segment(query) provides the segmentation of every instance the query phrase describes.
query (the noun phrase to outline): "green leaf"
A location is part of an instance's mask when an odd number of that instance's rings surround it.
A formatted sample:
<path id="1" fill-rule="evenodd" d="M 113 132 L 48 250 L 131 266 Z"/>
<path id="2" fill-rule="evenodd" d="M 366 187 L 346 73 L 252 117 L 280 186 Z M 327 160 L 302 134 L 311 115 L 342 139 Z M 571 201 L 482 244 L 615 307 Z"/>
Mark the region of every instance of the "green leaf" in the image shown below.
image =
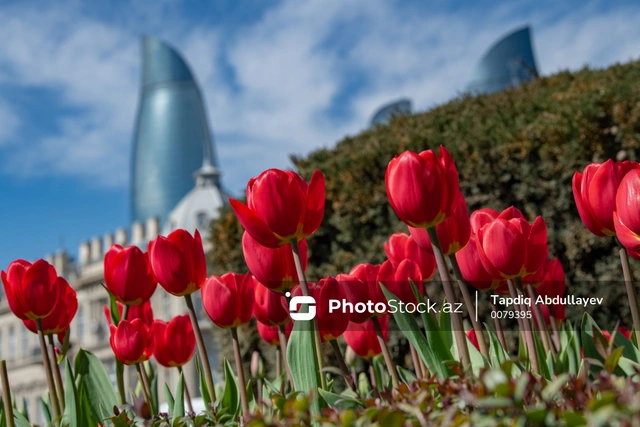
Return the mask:
<path id="1" fill-rule="evenodd" d="M 23 414 L 18 411 L 14 411 L 14 419 L 15 427 L 32 427 L 31 423 L 28 420 Z"/>
<path id="2" fill-rule="evenodd" d="M 357 387 L 359 395 L 366 398 L 369 394 L 371 391 L 370 382 L 369 384 L 369 379 L 366 373 L 362 372 L 358 375 L 357 383 Z"/>
<path id="3" fill-rule="evenodd" d="M 470 357 L 471 365 L 474 375 L 479 376 L 480 370 L 486 367 L 489 367 L 489 363 L 475 346 L 469 339 L 469 338 L 465 336 Z"/>
<path id="4" fill-rule="evenodd" d="M 546 387 L 542 390 L 541 395 L 542 398 L 547 401 L 557 397 L 559 392 L 562 388 L 567 382 L 569 377 L 567 374 L 562 374 L 557 377 L 552 381 L 546 385 Z"/>
<path id="5" fill-rule="evenodd" d="M 358 400 L 354 398 L 336 394 L 322 389 L 318 389 L 320 395 L 328 405 L 334 408 L 341 409 L 345 409 L 350 408 L 354 409 L 359 408 L 363 408 L 365 405 Z"/>
<path id="6" fill-rule="evenodd" d="M 172 406 L 172 412 L 171 414 L 173 418 L 181 418 L 185 416 L 184 387 L 184 378 L 183 373 L 180 373 L 176 389 L 174 402 Z"/>
<path id="7" fill-rule="evenodd" d="M 446 353 L 446 347 L 440 342 L 428 342 L 426 337 L 422 333 L 413 315 L 397 309 L 393 316 L 400 330 L 413 346 L 428 368 L 434 371 L 440 378 L 444 378 L 448 377 L 448 370 L 443 360 L 434 354 L 434 350 L 439 346 L 439 354 Z M 380 286 L 390 304 L 397 307 L 400 300 L 381 283 Z M 411 283 L 415 293 L 418 294 L 416 287 Z M 431 329 L 427 326 L 427 330 Z"/>
<path id="8" fill-rule="evenodd" d="M 168 411 L 170 415 L 173 415 L 173 409 L 175 404 L 175 400 L 167 384 L 165 382 L 164 387 L 164 391 L 165 397 L 167 404 Z"/>
<path id="9" fill-rule="evenodd" d="M 609 373 L 613 373 L 618 366 L 619 361 L 624 351 L 624 347 L 619 347 L 614 350 L 610 354 L 605 361 L 605 367 Z"/>
<path id="10" fill-rule="evenodd" d="M 83 426 L 85 422 L 82 418 L 82 414 L 80 410 L 79 400 L 75 382 L 73 378 L 72 368 L 68 359 L 66 359 L 64 386 L 65 408 L 63 420 L 63 423 L 68 423 L 70 427 L 76 427 Z"/>
<path id="11" fill-rule="evenodd" d="M 200 358 L 199 359 L 199 354 L 196 354 L 195 357 L 196 370 L 197 370 L 199 378 L 199 384 L 201 395 L 205 404 L 205 408 L 208 410 L 212 402 L 209 391 L 207 387 L 203 369 Z"/>
<path id="12" fill-rule="evenodd" d="M 43 415 L 45 422 L 46 426 L 47 425 L 51 424 L 52 419 L 52 415 L 50 406 L 41 398 L 39 398 L 39 402 L 41 406 L 41 412 Z"/>
<path id="13" fill-rule="evenodd" d="M 83 407 L 87 408 L 86 421 L 92 425 L 97 425 L 102 419 L 102 415 L 100 412 L 100 406 L 111 409 L 119 403 L 108 374 L 102 361 L 86 350 L 80 349 L 75 358 L 75 364 L 74 369 L 77 385 L 78 394 L 83 402 Z"/>
<path id="14" fill-rule="evenodd" d="M 227 411 L 234 415 L 238 413 L 240 408 L 240 396 L 238 383 L 228 360 L 225 359 L 224 369 L 225 371 L 225 388 L 220 403 L 221 409 L 227 409 Z"/>
<path id="15" fill-rule="evenodd" d="M 319 370 L 314 339 L 314 321 L 295 321 L 287 346 L 287 359 L 293 380 L 295 390 L 303 392 L 307 394 L 317 394 L 317 390 L 320 386 Z M 319 402 L 314 399 L 311 404 L 310 408 L 313 414 L 319 413 Z"/>
<path id="16" fill-rule="evenodd" d="M 397 366 L 398 373 L 402 381 L 409 384 L 410 383 L 415 382 L 417 379 L 416 375 L 411 371 L 407 369 L 400 366 Z"/>

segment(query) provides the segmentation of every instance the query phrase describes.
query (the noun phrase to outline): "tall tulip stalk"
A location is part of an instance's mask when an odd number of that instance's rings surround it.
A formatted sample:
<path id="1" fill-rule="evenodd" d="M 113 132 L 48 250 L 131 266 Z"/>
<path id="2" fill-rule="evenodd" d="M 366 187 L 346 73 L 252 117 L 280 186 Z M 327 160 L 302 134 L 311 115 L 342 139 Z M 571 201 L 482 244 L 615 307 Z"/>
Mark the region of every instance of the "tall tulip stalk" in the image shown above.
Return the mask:
<path id="1" fill-rule="evenodd" d="M 260 244 L 269 248 L 277 248 L 290 244 L 301 290 L 304 296 L 310 296 L 299 246 L 299 242 L 316 231 L 319 227 L 324 216 L 325 194 L 325 183 L 323 174 L 319 171 L 314 172 L 309 183 L 305 181 L 295 172 L 270 168 L 248 182 L 246 190 L 246 204 L 230 198 L 231 206 L 243 227 Z M 324 364 L 321 351 L 319 332 L 317 322 L 313 321 L 316 358 L 320 372 Z M 324 374 L 320 374 L 321 381 L 324 385 Z"/>
<path id="2" fill-rule="evenodd" d="M 457 301 L 447 266 L 435 227 L 446 220 L 454 211 L 456 198 L 459 191 L 458 173 L 454 161 L 445 148 L 441 146 L 439 154 L 429 149 L 418 154 L 407 150 L 390 161 L 386 170 L 385 181 L 387 196 L 393 209 L 401 220 L 411 227 L 427 229 L 446 297 L 449 303 L 454 305 Z M 451 317 L 456 344 L 464 369 L 470 368 L 470 359 L 465 332 L 459 313 L 452 312 Z"/>
<path id="3" fill-rule="evenodd" d="M 151 266 L 159 284 L 168 292 L 175 296 L 184 297 L 195 335 L 208 393 L 212 400 L 216 400 L 215 386 L 208 355 L 191 295 L 203 287 L 206 277 L 206 261 L 201 237 L 197 229 L 193 236 L 184 229 L 177 229 L 166 237 L 160 236 L 149 243 L 149 257 Z"/>

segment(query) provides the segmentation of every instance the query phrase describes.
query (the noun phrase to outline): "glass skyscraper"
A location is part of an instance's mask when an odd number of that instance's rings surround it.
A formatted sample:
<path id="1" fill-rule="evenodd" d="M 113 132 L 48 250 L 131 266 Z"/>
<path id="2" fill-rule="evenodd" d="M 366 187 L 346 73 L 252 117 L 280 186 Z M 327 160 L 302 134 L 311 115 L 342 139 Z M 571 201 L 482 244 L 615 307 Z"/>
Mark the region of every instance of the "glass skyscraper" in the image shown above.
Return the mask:
<path id="1" fill-rule="evenodd" d="M 169 213 L 194 186 L 193 173 L 205 164 L 216 167 L 209 127 L 201 93 L 190 69 L 178 52 L 162 41 L 151 37 L 144 37 L 142 41 L 143 60 L 141 93 L 133 144 L 131 195 L 132 221 L 144 221 L 151 217 L 158 217 L 162 228 Z"/>
<path id="2" fill-rule="evenodd" d="M 373 127 L 377 125 L 383 125 L 387 124 L 394 115 L 401 115 L 410 114 L 412 109 L 412 105 L 410 100 L 406 99 L 402 99 L 392 102 L 381 107 L 376 111 L 372 118 L 370 122 L 370 126 Z"/>
<path id="3" fill-rule="evenodd" d="M 531 40 L 530 27 L 524 27 L 509 34 L 501 39 L 490 48 L 477 65 L 472 76 L 471 80 L 467 86 L 467 91 L 475 94 L 484 93 L 490 93 L 502 90 L 508 87 L 514 87 L 531 80 L 538 76 Z"/>

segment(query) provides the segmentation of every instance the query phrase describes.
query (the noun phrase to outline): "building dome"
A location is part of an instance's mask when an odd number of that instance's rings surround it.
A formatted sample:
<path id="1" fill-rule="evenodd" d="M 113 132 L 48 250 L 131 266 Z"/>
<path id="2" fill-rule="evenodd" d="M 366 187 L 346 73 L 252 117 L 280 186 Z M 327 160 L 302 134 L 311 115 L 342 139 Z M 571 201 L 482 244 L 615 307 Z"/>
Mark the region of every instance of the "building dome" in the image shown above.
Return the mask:
<path id="1" fill-rule="evenodd" d="M 181 228 L 193 233 L 198 230 L 203 238 L 203 242 L 206 249 L 208 241 L 210 222 L 219 217 L 219 209 L 225 204 L 226 196 L 222 190 L 217 186 L 219 174 L 218 170 L 206 161 L 200 169 L 194 173 L 195 185 L 193 189 L 187 193 L 169 213 L 168 218 L 164 226 L 162 234 L 166 236 L 174 230 Z"/>

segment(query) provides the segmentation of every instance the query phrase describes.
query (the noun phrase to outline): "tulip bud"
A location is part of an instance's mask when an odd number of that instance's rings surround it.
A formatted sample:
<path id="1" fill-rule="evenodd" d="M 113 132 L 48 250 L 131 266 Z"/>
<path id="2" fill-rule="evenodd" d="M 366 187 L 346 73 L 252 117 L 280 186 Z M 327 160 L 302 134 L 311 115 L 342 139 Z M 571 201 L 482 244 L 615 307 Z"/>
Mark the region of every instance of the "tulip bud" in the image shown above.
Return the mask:
<path id="1" fill-rule="evenodd" d="M 287 323 L 290 319 L 288 310 L 285 303 L 283 305 L 283 294 L 273 291 L 269 289 L 253 278 L 251 279 L 255 281 L 255 297 L 253 311 L 257 320 L 268 325 L 278 325 Z"/>
<path id="2" fill-rule="evenodd" d="M 261 379 L 265 377 L 264 363 L 260 354 L 258 351 L 253 351 L 252 355 L 250 367 L 250 371 L 252 378 L 257 378 Z"/>
<path id="3" fill-rule="evenodd" d="M 471 330 L 466 331 L 466 335 L 469 341 L 475 346 L 478 351 L 480 351 L 478 340 L 476 333 L 474 329 L 469 329 Z"/>
<path id="4" fill-rule="evenodd" d="M 115 356 L 124 364 L 131 365 L 145 361 L 149 359 L 153 353 L 153 335 L 151 329 L 146 326 L 140 319 L 134 319 L 133 321 L 123 320 L 119 322 L 118 326 L 110 325 L 110 343 Z"/>
<path id="5" fill-rule="evenodd" d="M 283 292 L 290 289 L 294 286 L 299 283 L 290 243 L 274 249 L 260 245 L 246 230 L 242 238 L 242 244 L 243 252 L 248 268 L 256 279 L 266 287 L 275 291 Z M 307 246 L 306 239 L 302 239 L 299 244 L 299 249 L 303 270 L 306 270 L 307 264 Z"/>
<path id="6" fill-rule="evenodd" d="M 459 191 L 458 174 L 453 160 L 447 151 L 441 145 L 439 156 L 432 150 L 427 150 L 418 154 L 407 150 L 399 156 L 394 157 L 389 163 L 386 171 L 385 182 L 388 199 L 393 209 L 401 220 L 410 226 L 418 228 L 430 228 L 442 222 L 452 213 L 455 194 Z"/>
<path id="7" fill-rule="evenodd" d="M 274 346 L 280 346 L 279 335 L 279 326 L 269 326 L 257 321 L 257 326 L 258 332 L 262 339 L 267 343 Z M 288 339 L 295 323 L 291 321 L 285 325 L 285 334 Z"/>
<path id="8" fill-rule="evenodd" d="M 212 276 L 207 280 L 202 288 L 202 301 L 206 312 L 213 322 L 218 326 L 222 328 L 235 328 L 249 322 L 253 314 L 255 282 L 250 274 L 227 273 L 222 276 Z"/>
<path id="9" fill-rule="evenodd" d="M 384 243 L 384 249 L 391 264 L 396 268 L 404 259 L 409 259 L 416 263 L 420 270 L 423 282 L 429 281 L 434 276 L 436 269 L 436 263 L 435 259 L 426 230 L 422 230 L 427 237 L 428 246 L 422 246 L 417 242 L 415 238 L 404 233 L 396 233 L 391 236 L 388 241 Z"/>
<path id="10" fill-rule="evenodd" d="M 149 258 L 153 272 L 159 284 L 168 292 L 176 296 L 190 295 L 202 287 L 206 279 L 206 262 L 201 238 L 197 229 L 193 237 L 185 229 L 178 229 L 170 233 L 167 237 L 159 236 L 149 243 Z"/>
<path id="11" fill-rule="evenodd" d="M 478 231 L 476 244 L 481 261 L 486 270 L 493 276 L 499 276 L 506 279 L 526 276 L 534 273 L 543 267 L 545 261 L 548 257 L 547 236 L 546 224 L 541 217 L 537 217 L 532 226 L 523 218 L 516 208 L 506 210 L 490 223 L 486 224 Z"/>
<path id="12" fill-rule="evenodd" d="M 405 303 L 410 303 L 417 304 L 417 300 L 410 285 L 411 280 L 422 295 L 424 288 L 421 273 L 418 265 L 409 259 L 405 259 L 399 264 L 397 268 L 394 268 L 390 261 L 385 261 L 381 267 L 378 276 L 377 281 L 382 284 L 401 301 Z"/>
<path id="13" fill-rule="evenodd" d="M 497 274 L 493 274 L 486 269 L 481 261 L 479 252 L 476 243 L 476 236 L 472 235 L 468 243 L 464 248 L 457 252 L 455 256 L 461 271 L 462 275 L 467 282 L 479 290 L 485 290 L 496 289 L 506 281 Z"/>
<path id="14" fill-rule="evenodd" d="M 382 352 L 374 326 L 372 321 L 370 320 L 361 324 L 350 322 L 344 334 L 344 338 L 349 347 L 359 356 L 367 359 L 371 359 Z M 388 340 L 388 332 L 389 320 L 387 314 L 378 318 L 384 339 Z"/>
<path id="15" fill-rule="evenodd" d="M 54 267 L 45 260 L 41 259 L 32 264 L 23 260 L 17 260 L 10 263 L 6 273 L 2 271 L 0 275 L 4 285 L 5 293 L 9 307 L 14 314 L 22 320 L 33 320 L 45 318 L 52 312 L 57 302 L 58 298 L 62 297 L 64 290 L 58 281 L 58 277 Z"/>
<path id="16" fill-rule="evenodd" d="M 153 312 L 150 300 L 148 300 L 137 306 L 129 306 L 129 308 L 126 320 L 133 321 L 131 320 L 138 319 L 142 320 L 145 325 L 150 328 L 153 324 L 154 320 L 153 316 Z M 112 318 L 109 306 L 104 304 L 103 311 L 108 325 L 112 325 Z M 118 302 L 117 305 L 119 315 L 118 316 L 121 320 L 125 309 L 124 304 Z"/>
<path id="17" fill-rule="evenodd" d="M 106 254 L 104 260 L 104 273 L 105 285 L 109 291 L 118 301 L 128 305 L 138 305 L 143 302 L 149 300 L 155 291 L 157 286 L 157 282 L 148 259 L 148 253 L 144 253 L 136 246 L 130 246 L 124 249 L 120 245 L 114 244 Z"/>
<path id="18" fill-rule="evenodd" d="M 176 316 L 168 323 L 161 320 L 155 320 L 152 327 L 154 341 L 153 354 L 159 364 L 166 367 L 178 367 L 182 366 L 191 360 L 195 350 L 196 341 L 194 331 L 189 316 L 185 314 L 186 315 Z"/>
<path id="19" fill-rule="evenodd" d="M 249 234 L 261 245 L 271 248 L 276 248 L 284 245 L 294 240 L 299 241 L 312 234 L 319 228 L 324 215 L 325 193 L 325 186 L 324 177 L 320 171 L 315 171 L 308 185 L 296 172 L 270 169 L 249 181 L 246 191 L 247 201 L 246 205 L 234 199 L 230 199 L 231 206 L 240 222 Z"/>
<path id="20" fill-rule="evenodd" d="M 77 311 L 78 303 L 76 293 L 68 284 L 64 278 L 58 277 L 55 286 L 62 290 L 62 296 L 57 298 L 55 306 L 51 313 L 42 319 L 43 334 L 58 334 L 67 330 Z M 23 320 L 24 325 L 33 333 L 37 333 L 36 320 Z"/>
<path id="21" fill-rule="evenodd" d="M 316 302 L 316 315 L 315 317 L 322 341 L 324 342 L 336 339 L 344 332 L 349 322 L 349 314 L 343 311 L 335 311 L 331 312 L 329 300 L 334 299 L 340 300 L 346 299 L 346 295 L 341 284 L 334 277 L 329 277 L 321 280 L 316 284 L 312 283 L 308 283 L 310 296 L 314 298 Z M 299 285 L 292 290 L 292 296 L 301 296 L 302 292 Z"/>

